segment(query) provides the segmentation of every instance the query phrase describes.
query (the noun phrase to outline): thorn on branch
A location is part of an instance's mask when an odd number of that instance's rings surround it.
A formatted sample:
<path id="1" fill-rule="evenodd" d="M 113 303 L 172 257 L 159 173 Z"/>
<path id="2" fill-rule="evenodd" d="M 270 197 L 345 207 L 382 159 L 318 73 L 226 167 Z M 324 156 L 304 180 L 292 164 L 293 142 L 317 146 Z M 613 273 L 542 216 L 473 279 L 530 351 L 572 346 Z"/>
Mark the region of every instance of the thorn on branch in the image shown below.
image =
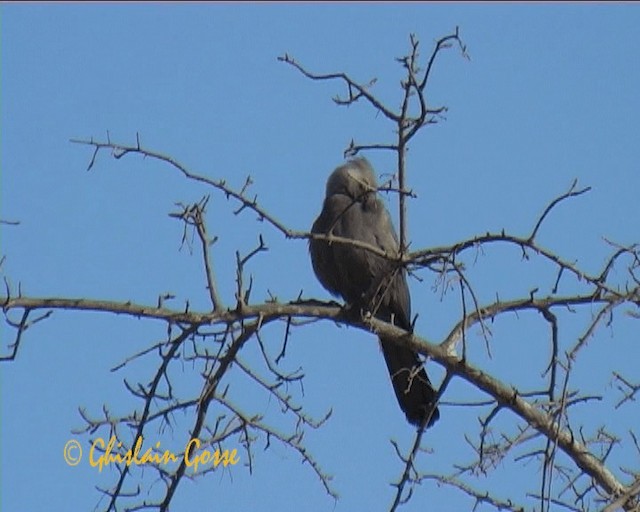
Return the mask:
<path id="1" fill-rule="evenodd" d="M 249 187 L 254 183 L 250 175 L 246 177 L 246 179 L 244 184 L 241 189 L 240 192 L 241 195 L 244 195 Z M 257 195 L 256 198 L 257 200 Z"/>

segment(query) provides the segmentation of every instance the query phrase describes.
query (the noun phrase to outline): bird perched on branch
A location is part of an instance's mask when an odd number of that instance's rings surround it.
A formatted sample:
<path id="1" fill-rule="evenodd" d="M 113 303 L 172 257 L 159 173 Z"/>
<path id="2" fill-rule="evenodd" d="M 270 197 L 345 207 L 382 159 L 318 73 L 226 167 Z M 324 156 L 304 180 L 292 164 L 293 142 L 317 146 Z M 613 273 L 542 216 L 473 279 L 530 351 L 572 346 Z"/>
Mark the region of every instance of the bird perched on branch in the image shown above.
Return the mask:
<path id="1" fill-rule="evenodd" d="M 353 244 L 315 239 L 310 239 L 310 251 L 313 268 L 321 284 L 332 294 L 343 298 L 348 305 L 372 314 L 377 319 L 391 323 L 411 332 L 411 312 L 410 297 L 404 269 L 393 258 L 398 258 L 399 244 L 388 212 L 377 194 L 377 183 L 372 167 L 365 158 L 351 160 L 334 170 L 327 181 L 325 198 L 322 210 L 312 227 L 312 233 L 329 234 L 362 242 L 385 251 L 388 258 Z M 427 426 L 431 426 L 440 416 L 435 403 L 436 394 L 424 369 L 418 354 L 409 348 L 400 346 L 391 340 L 380 337 L 381 346 L 397 399 L 409 422 L 419 427 L 428 421 Z"/>

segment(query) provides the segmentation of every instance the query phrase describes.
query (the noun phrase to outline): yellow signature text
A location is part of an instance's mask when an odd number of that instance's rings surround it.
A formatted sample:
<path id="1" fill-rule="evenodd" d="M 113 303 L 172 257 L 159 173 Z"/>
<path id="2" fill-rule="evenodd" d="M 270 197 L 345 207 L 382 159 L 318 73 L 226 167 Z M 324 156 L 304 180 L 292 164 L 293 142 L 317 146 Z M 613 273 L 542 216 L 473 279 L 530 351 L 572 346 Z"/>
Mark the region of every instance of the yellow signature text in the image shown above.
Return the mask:
<path id="1" fill-rule="evenodd" d="M 193 471 L 196 472 L 200 464 L 207 464 L 212 463 L 214 468 L 222 463 L 225 468 L 229 464 L 234 465 L 240 461 L 237 455 L 237 449 L 221 451 L 219 448 L 212 452 L 206 449 L 201 451 L 199 454 L 193 454 L 192 449 L 198 450 L 201 445 L 200 439 L 194 438 L 187 445 L 185 452 L 185 463 L 187 467 L 193 467 Z"/>
<path id="2" fill-rule="evenodd" d="M 105 466 L 112 464 L 141 465 L 148 464 L 165 465 L 175 462 L 181 458 L 169 450 L 161 451 L 159 442 L 143 451 L 143 436 L 138 437 L 132 449 L 122 453 L 122 442 L 117 441 L 116 437 L 112 436 L 107 442 L 102 438 L 98 438 L 92 443 L 89 453 L 89 462 L 92 467 L 98 467 L 100 473 Z M 185 466 L 193 468 L 194 472 L 202 465 L 212 463 L 214 468 L 221 464 L 225 467 L 230 464 L 234 465 L 238 463 L 237 449 L 222 451 L 218 449 L 212 451 L 205 449 L 198 452 L 202 442 L 198 439 L 191 439 L 187 445 L 184 456 Z"/>

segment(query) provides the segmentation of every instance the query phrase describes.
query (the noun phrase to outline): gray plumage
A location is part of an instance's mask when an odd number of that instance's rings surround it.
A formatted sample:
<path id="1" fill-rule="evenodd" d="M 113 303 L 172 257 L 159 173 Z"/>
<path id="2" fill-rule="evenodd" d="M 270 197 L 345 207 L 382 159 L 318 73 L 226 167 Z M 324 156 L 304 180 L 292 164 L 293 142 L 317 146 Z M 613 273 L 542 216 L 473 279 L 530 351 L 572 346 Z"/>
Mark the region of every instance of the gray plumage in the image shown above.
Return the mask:
<path id="1" fill-rule="evenodd" d="M 321 284 L 334 295 L 342 297 L 348 304 L 370 312 L 378 319 L 392 323 L 406 330 L 411 331 L 411 312 L 410 297 L 404 269 L 399 267 L 392 261 L 365 249 L 346 244 L 310 239 L 310 251 L 313 268 Z M 336 169 L 327 180 L 326 193 L 322 211 L 312 226 L 312 233 L 333 235 L 358 240 L 379 248 L 393 256 L 398 254 L 398 241 L 388 212 L 377 194 L 377 184 L 372 167 L 366 159 L 360 158 L 349 161 Z M 430 413 L 429 427 L 439 418 L 439 411 L 434 406 L 435 393 L 417 353 L 408 348 L 401 347 L 389 340 L 380 338 L 381 345 L 397 399 L 409 422 L 419 427 Z"/>

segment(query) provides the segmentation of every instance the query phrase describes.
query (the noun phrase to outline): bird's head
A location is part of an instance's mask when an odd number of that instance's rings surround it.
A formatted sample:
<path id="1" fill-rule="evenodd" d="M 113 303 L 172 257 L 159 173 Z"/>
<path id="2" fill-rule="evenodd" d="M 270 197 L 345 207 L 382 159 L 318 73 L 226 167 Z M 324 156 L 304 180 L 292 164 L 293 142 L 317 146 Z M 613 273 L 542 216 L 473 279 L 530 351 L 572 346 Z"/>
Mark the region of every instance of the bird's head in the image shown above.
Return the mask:
<path id="1" fill-rule="evenodd" d="M 373 169 L 368 161 L 364 158 L 358 158 L 349 161 L 336 169 L 327 180 L 326 197 L 337 194 L 341 194 L 346 195 L 356 200 L 363 198 L 369 193 L 375 193 L 377 190 L 377 183 Z"/>

